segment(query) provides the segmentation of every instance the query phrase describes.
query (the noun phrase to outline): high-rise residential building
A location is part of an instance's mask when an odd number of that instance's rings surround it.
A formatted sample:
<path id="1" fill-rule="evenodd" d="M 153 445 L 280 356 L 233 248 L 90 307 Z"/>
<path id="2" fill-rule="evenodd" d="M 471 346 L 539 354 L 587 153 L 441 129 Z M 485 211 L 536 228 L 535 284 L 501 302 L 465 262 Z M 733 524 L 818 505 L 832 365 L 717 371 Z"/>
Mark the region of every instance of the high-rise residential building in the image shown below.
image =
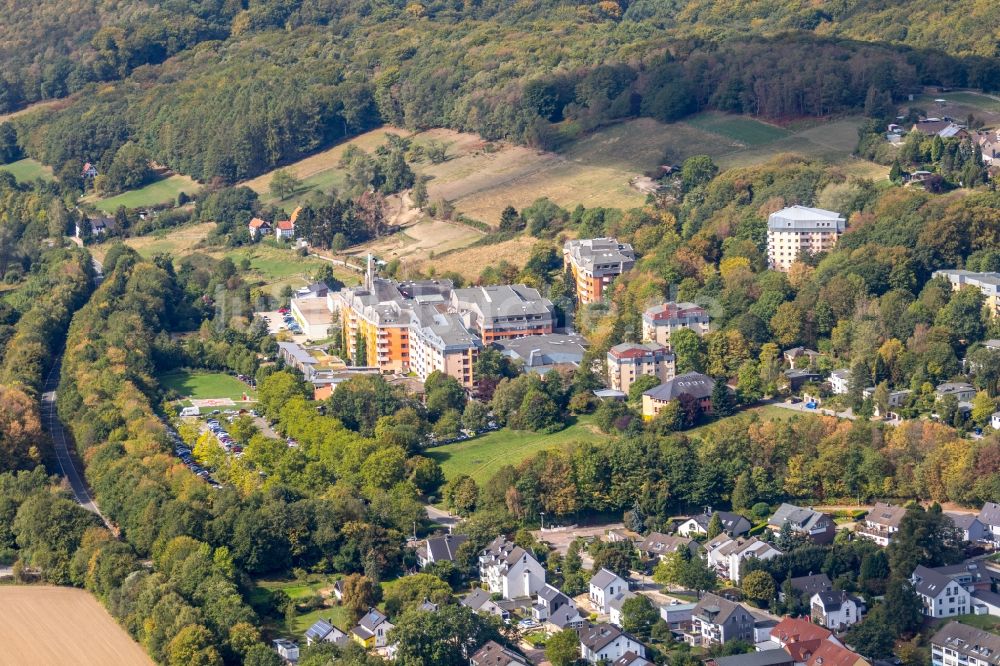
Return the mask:
<path id="1" fill-rule="evenodd" d="M 787 272 L 791 266 L 803 253 L 811 255 L 832 250 L 841 234 L 845 231 L 846 221 L 840 214 L 832 211 L 795 205 L 771 214 L 768 219 L 767 240 L 768 262 L 772 269 Z"/>
<path id="2" fill-rule="evenodd" d="M 958 291 L 968 286 L 978 288 L 985 298 L 985 305 L 988 306 L 992 315 L 1000 314 L 1000 272 L 976 272 L 954 269 L 937 270 L 933 274 L 934 278 L 943 277 L 949 281 L 953 291 Z"/>
<path id="3" fill-rule="evenodd" d="M 656 342 L 669 348 L 671 333 L 684 328 L 689 329 L 700 335 L 706 335 L 709 331 L 709 316 L 706 310 L 700 306 L 690 302 L 667 302 L 647 309 L 642 316 L 643 340 L 647 342 Z"/>
<path id="4" fill-rule="evenodd" d="M 598 238 L 596 239 L 574 240 L 567 241 L 564 246 L 564 265 L 571 270 L 575 281 L 577 300 L 582 305 L 599 302 L 603 298 L 604 292 L 617 276 L 630 270 L 635 265 L 635 254 L 631 245 L 620 243 L 614 238 Z"/>
<path id="5" fill-rule="evenodd" d="M 551 301 L 542 297 L 538 290 L 524 285 L 497 285 L 492 286 L 455 289 L 451 292 L 450 303 L 453 309 L 460 313 L 467 327 L 476 332 L 486 345 L 496 341 L 552 333 L 555 321 L 555 308 Z"/>
<path id="6" fill-rule="evenodd" d="M 627 393 L 635 380 L 642 376 L 654 376 L 662 383 L 672 379 L 675 373 L 675 355 L 664 346 L 655 342 L 643 344 L 624 343 L 611 347 L 607 355 L 607 368 L 610 388 Z"/>

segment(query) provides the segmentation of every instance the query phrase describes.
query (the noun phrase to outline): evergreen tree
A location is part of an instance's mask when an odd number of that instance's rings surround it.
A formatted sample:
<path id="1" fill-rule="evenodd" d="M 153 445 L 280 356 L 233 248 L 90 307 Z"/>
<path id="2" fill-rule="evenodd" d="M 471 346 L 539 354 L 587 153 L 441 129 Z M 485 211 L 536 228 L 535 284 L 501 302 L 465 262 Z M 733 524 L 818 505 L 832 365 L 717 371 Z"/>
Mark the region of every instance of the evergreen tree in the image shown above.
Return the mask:
<path id="1" fill-rule="evenodd" d="M 711 517 L 707 529 L 707 535 L 709 539 L 711 539 L 719 535 L 723 530 L 723 526 L 719 512 L 714 512 Z"/>
<path id="2" fill-rule="evenodd" d="M 724 417 L 732 415 L 736 410 L 735 400 L 724 380 L 719 379 L 715 383 L 711 395 L 711 402 L 713 413 L 718 417 Z"/>

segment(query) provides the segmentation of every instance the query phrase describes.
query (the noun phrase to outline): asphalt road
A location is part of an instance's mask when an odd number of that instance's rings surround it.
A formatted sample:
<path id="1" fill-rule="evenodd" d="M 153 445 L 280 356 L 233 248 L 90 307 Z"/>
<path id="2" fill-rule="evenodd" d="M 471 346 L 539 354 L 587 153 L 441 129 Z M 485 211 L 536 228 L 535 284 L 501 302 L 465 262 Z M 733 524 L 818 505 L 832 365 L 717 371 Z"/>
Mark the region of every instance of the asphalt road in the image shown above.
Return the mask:
<path id="1" fill-rule="evenodd" d="M 460 522 L 461 518 L 453 515 L 445 511 L 436 508 L 430 505 L 426 505 L 426 511 L 428 518 L 431 522 L 436 523 L 444 527 L 453 527 Z"/>
<path id="2" fill-rule="evenodd" d="M 61 422 L 58 417 L 56 407 L 57 389 L 60 376 L 62 356 L 56 358 L 47 378 L 41 398 L 41 413 L 43 425 L 49 433 L 52 440 L 57 460 L 63 477 L 67 479 L 76 502 L 87 510 L 97 515 L 110 530 L 116 531 L 115 527 L 104 517 L 92 496 L 82 474 L 79 470 L 69 448 L 69 439 Z"/>

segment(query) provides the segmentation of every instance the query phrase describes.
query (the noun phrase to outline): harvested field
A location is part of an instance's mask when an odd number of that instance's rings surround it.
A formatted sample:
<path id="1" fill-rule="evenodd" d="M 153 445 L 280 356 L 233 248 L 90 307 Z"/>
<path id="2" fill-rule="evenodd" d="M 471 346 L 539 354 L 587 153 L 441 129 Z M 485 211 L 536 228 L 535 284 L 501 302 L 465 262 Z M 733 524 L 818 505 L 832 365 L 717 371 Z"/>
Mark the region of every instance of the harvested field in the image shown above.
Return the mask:
<path id="1" fill-rule="evenodd" d="M 0 586 L 0 665 L 7 666 L 63 666 L 67 664 L 102 666 L 130 666 L 149 665 L 153 663 L 139 645 L 130 638 L 93 596 L 82 590 L 70 588 L 46 586 Z"/>
<path id="2" fill-rule="evenodd" d="M 420 262 L 416 262 L 412 265 L 426 275 L 432 269 L 438 274 L 449 272 L 458 273 L 468 280 L 474 281 L 486 267 L 496 265 L 502 260 L 520 267 L 524 266 L 529 258 L 532 247 L 540 240 L 527 236 L 520 236 L 513 239 L 488 245 L 470 247 Z"/>
<path id="3" fill-rule="evenodd" d="M 195 246 L 206 239 L 215 226 L 213 222 L 190 224 L 174 228 L 158 230 L 148 235 L 124 239 L 125 244 L 135 249 L 141 255 L 147 258 L 159 253 L 169 253 L 177 259 L 194 250 Z M 102 261 L 110 246 L 119 240 L 114 239 L 109 242 L 93 245 L 88 248 L 95 257 Z"/>

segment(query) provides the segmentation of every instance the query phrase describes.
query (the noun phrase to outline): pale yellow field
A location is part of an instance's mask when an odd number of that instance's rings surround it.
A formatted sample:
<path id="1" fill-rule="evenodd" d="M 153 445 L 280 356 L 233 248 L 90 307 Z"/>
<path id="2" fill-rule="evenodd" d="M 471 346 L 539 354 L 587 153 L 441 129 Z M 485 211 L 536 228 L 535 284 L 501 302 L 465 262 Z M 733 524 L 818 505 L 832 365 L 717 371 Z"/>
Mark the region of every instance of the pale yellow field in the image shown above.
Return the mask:
<path id="1" fill-rule="evenodd" d="M 213 222 L 191 224 L 175 228 L 160 230 L 148 235 L 126 238 L 123 242 L 137 251 L 144 257 L 150 257 L 158 253 L 170 253 L 177 259 L 189 253 L 197 244 L 206 239 L 215 226 Z M 103 261 L 105 255 L 112 244 L 119 241 L 114 239 L 109 242 L 88 246 L 89 250 L 99 261 Z"/>
<path id="2" fill-rule="evenodd" d="M 70 664 L 78 666 L 145 666 L 153 663 L 140 646 L 129 637 L 93 596 L 82 590 L 71 588 L 44 586 L 0 586 L 0 666 L 64 666 Z"/>

